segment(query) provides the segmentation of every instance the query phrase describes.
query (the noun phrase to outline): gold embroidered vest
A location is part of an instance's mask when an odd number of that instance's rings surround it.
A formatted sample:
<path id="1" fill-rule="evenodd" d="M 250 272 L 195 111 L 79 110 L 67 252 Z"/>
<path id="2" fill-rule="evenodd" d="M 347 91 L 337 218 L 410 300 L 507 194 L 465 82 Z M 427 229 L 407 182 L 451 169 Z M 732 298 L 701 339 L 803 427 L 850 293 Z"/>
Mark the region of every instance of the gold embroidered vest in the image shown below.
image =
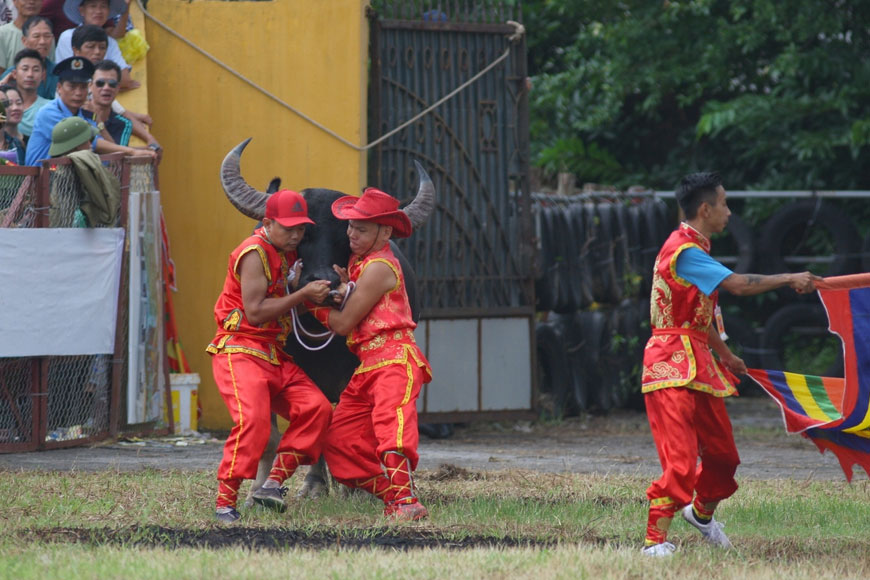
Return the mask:
<path id="1" fill-rule="evenodd" d="M 397 280 L 395 287 L 384 294 L 371 310 L 356 326 L 347 337 L 348 348 L 362 361 L 355 373 L 361 373 L 389 364 L 407 362 L 409 356 L 419 366 L 425 368 L 431 381 L 431 372 L 428 361 L 416 343 L 413 331 L 417 324 L 413 321 L 402 269 L 397 259 L 387 243 L 382 249 L 362 257 L 352 256 L 349 263 L 348 272 L 351 281 L 357 281 L 367 267 L 376 262 L 381 262 L 390 267 Z"/>
<path id="2" fill-rule="evenodd" d="M 256 252 L 260 257 L 268 284 L 266 297 L 284 297 L 287 293 L 286 279 L 290 266 L 296 259 L 296 252 L 279 252 L 268 240 L 264 231 L 261 227 L 230 254 L 224 286 L 215 306 L 214 314 L 218 327 L 216 335 L 206 350 L 210 353 L 243 352 L 279 365 L 279 356 L 290 358 L 281 350 L 291 329 L 290 312 L 278 319 L 258 325 L 251 324 L 245 317 L 241 291 L 240 275 L 238 269 L 241 259 L 250 252 Z"/>
<path id="3" fill-rule="evenodd" d="M 708 297 L 694 285 L 677 275 L 676 264 L 680 253 L 689 248 L 697 248 L 709 254 L 710 244 L 708 239 L 683 222 L 669 237 L 662 247 L 655 262 L 650 305 L 652 335 L 645 348 L 643 364 L 642 389 L 644 393 L 667 387 L 686 387 L 721 397 L 735 394 L 736 390 L 728 377 L 729 373 L 715 360 L 708 345 L 708 338 L 718 297 L 718 290 Z"/>

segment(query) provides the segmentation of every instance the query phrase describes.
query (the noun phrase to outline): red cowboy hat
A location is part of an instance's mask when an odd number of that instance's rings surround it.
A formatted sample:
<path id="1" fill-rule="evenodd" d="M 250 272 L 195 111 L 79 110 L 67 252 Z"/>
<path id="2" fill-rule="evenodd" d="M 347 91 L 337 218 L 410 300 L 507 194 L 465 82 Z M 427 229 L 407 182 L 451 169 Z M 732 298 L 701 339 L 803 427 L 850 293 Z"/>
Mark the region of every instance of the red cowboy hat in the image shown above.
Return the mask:
<path id="1" fill-rule="evenodd" d="M 345 196 L 338 199 L 332 204 L 332 212 L 337 219 L 366 221 L 382 225 L 387 225 L 393 228 L 392 238 L 404 238 L 410 236 L 412 232 L 412 226 L 410 220 L 404 211 L 400 210 L 398 200 L 386 193 L 374 188 L 367 188 L 360 197 L 350 196 Z"/>

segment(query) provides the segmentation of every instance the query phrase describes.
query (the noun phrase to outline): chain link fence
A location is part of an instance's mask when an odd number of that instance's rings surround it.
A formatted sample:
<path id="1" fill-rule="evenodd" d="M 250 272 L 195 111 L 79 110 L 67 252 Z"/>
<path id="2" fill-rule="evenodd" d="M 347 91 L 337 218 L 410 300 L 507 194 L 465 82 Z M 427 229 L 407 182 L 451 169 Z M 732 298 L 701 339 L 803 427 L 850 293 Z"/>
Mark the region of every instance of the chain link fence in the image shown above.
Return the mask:
<path id="1" fill-rule="evenodd" d="M 0 351 L 0 453 L 80 445 L 114 436 L 124 427 L 133 427 L 122 419 L 121 410 L 128 384 L 129 316 L 129 296 L 130 246 L 128 237 L 123 253 L 118 301 L 118 318 L 114 354 L 4 358 Z M 101 157 L 103 164 L 120 185 L 120 199 L 97 209 L 90 207 L 83 185 L 68 157 L 53 160 L 42 167 L 0 167 L 0 228 L 25 228 L 126 227 L 128 202 L 131 191 L 154 193 L 156 167 L 146 160 L 130 159 L 115 154 Z M 159 419 L 144 425 L 135 425 L 138 432 L 166 430 L 167 425 Z M 168 387 L 165 377 L 152 377 L 151 390 Z M 150 349 L 162 342 L 155 338 L 143 348 Z"/>

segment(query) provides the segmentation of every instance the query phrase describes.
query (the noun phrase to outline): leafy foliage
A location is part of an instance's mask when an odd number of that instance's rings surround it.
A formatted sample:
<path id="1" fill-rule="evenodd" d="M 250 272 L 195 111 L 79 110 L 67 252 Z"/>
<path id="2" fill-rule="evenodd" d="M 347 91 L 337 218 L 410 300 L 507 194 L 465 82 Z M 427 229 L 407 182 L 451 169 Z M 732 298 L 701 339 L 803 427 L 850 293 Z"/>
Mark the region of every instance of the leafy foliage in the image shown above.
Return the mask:
<path id="1" fill-rule="evenodd" d="M 616 186 L 640 182 L 655 188 L 670 188 L 688 171 L 715 168 L 721 171 L 730 189 L 870 189 L 870 27 L 870 4 L 862 0 L 699 0 L 650 2 L 646 0 L 529 0 L 523 3 L 533 87 L 531 99 L 532 148 L 538 164 L 550 168 L 574 168 L 582 181 L 597 181 L 612 176 Z"/>

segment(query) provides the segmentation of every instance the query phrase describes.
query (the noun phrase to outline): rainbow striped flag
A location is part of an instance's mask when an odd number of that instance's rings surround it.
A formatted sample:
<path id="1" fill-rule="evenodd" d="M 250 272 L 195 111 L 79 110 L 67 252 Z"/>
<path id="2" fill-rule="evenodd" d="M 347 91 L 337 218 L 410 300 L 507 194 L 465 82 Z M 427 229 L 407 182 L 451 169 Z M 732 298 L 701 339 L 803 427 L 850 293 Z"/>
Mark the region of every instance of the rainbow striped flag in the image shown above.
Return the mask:
<path id="1" fill-rule="evenodd" d="M 800 433 L 814 442 L 821 452 L 828 450 L 835 454 L 848 480 L 852 479 L 854 465 L 858 465 L 870 476 L 870 273 L 827 278 L 815 284 L 821 300 L 827 311 L 830 331 L 838 335 L 843 343 L 844 354 L 845 378 L 818 377 L 781 371 L 750 369 L 748 373 L 780 406 L 788 433 Z"/>

